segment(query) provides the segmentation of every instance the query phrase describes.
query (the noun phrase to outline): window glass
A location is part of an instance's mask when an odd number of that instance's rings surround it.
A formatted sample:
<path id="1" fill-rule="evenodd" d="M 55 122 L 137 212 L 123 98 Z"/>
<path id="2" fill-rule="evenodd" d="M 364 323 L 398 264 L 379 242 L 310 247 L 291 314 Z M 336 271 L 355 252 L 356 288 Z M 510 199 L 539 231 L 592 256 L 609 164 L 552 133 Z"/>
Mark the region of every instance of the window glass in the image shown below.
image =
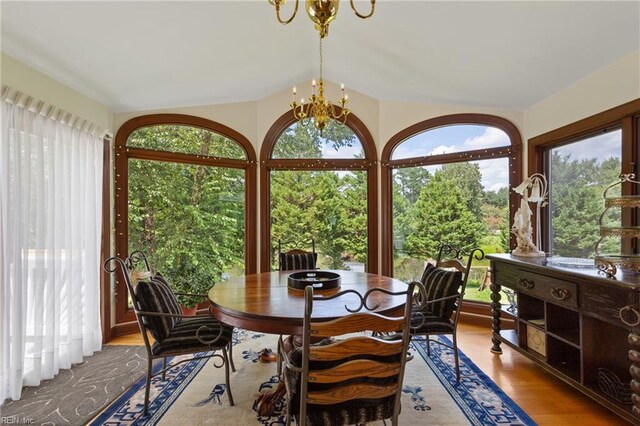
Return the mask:
<path id="1" fill-rule="evenodd" d="M 322 269 L 341 269 L 364 271 L 367 263 L 367 171 L 331 171 L 327 170 L 301 171 L 271 171 L 270 207 L 271 211 L 271 257 L 272 269 L 277 270 L 278 266 L 277 253 L 280 240 L 284 251 L 296 248 L 311 251 L 311 242 L 314 238 L 318 257 L 318 267 Z"/>
<path id="2" fill-rule="evenodd" d="M 142 128 L 133 131 L 127 141 L 127 146 L 139 148 L 197 155 L 201 156 L 237 159 L 247 159 L 246 153 L 243 148 L 236 142 L 216 133 L 200 128 L 182 125 L 156 125 Z"/>
<path id="3" fill-rule="evenodd" d="M 550 224 L 549 229 L 550 253 L 555 256 L 586 258 L 593 258 L 595 244 L 599 237 L 599 218 L 604 210 L 603 190 L 612 183 L 618 181 L 621 170 L 622 141 L 620 128 L 607 132 L 571 143 L 548 149 L 549 210 Z M 613 210 L 605 219 L 608 225 L 620 224 L 620 211 Z M 610 240 L 600 246 L 601 251 L 619 251 L 619 238 L 617 242 Z M 620 195 L 620 187 L 616 186 L 608 195 Z"/>
<path id="4" fill-rule="evenodd" d="M 215 282 L 244 275 L 245 241 L 245 181 L 244 170 L 227 168 L 134 159 L 128 159 L 128 237 L 129 253 L 135 250 L 143 250 L 157 270 L 169 278 L 173 287 L 192 286 L 192 293 L 205 293 Z"/>
<path id="5" fill-rule="evenodd" d="M 508 201 L 509 169 L 508 158 L 498 158 L 488 160 L 419 167 L 393 169 L 393 211 L 394 277 L 406 281 L 419 279 L 427 261 L 434 259 L 437 255 L 439 244 L 444 243 L 465 249 L 482 248 L 486 254 L 509 252 L 509 210 Z M 468 283 L 465 300 L 489 301 L 489 291 L 478 291 L 488 266 L 486 261 L 474 261 Z"/>
<path id="6" fill-rule="evenodd" d="M 321 135 L 311 122 L 306 125 L 296 122 L 286 129 L 275 144 L 272 156 L 273 159 L 310 158 L 335 159 L 343 159 L 364 158 L 363 146 L 351 128 L 341 124 L 331 119 Z"/>
<path id="7" fill-rule="evenodd" d="M 495 127 L 480 125 L 452 125 L 428 130 L 412 136 L 397 146 L 392 153 L 391 159 L 394 160 L 467 151 L 506 146 L 510 146 L 510 139 L 504 131 Z"/>

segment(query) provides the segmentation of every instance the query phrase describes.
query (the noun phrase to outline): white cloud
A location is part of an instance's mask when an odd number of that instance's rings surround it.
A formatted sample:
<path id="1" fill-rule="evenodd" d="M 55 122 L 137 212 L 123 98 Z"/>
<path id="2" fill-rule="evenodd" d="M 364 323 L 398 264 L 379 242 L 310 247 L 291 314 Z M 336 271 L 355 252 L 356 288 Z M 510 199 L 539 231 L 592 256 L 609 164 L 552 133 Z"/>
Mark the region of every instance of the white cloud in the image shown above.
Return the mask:
<path id="1" fill-rule="evenodd" d="M 505 146 L 510 146 L 510 141 L 508 135 L 503 131 L 497 128 L 487 126 L 483 128 L 483 133 L 479 135 L 462 138 L 460 126 L 451 126 L 450 131 L 446 131 L 447 128 L 440 128 L 418 134 L 401 143 L 393 152 L 392 159 L 400 159 L 459 152 Z M 471 126 L 476 130 L 479 126 Z M 433 148 L 429 147 L 438 144 Z"/>
<path id="2" fill-rule="evenodd" d="M 474 164 L 478 164 L 482 178 L 481 182 L 485 190 L 496 191 L 503 187 L 508 187 L 509 183 L 509 173 L 508 158 L 498 158 L 496 159 L 484 160 L 473 162 Z"/>
<path id="3" fill-rule="evenodd" d="M 484 132 L 481 136 L 476 136 L 465 139 L 463 143 L 464 150 L 473 150 L 484 149 L 503 146 L 510 146 L 510 140 L 507 134 L 500 129 L 493 127 L 486 127 Z"/>
<path id="4" fill-rule="evenodd" d="M 565 145 L 554 149 L 563 156 L 570 155 L 571 159 L 576 160 L 595 159 L 599 162 L 603 161 L 612 157 L 621 158 L 621 130 L 617 130 L 611 132 L 591 137 L 576 143 Z"/>
<path id="5" fill-rule="evenodd" d="M 455 145 L 449 146 L 443 145 L 439 145 L 433 149 L 427 154 L 425 155 L 437 155 L 449 153 L 457 152 L 457 148 Z"/>

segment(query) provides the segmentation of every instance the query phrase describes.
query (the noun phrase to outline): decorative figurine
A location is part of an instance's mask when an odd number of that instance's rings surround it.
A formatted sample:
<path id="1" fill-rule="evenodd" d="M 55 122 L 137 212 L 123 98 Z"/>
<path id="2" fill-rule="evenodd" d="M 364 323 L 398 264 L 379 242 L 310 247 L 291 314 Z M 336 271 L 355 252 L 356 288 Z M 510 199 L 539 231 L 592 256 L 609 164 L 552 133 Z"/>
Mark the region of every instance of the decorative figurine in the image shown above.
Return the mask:
<path id="1" fill-rule="evenodd" d="M 511 232 L 516 236 L 517 246 L 512 252 L 513 255 L 524 257 L 540 257 L 546 254 L 540 249 L 541 241 L 540 218 L 540 209 L 546 205 L 546 198 L 548 194 L 547 185 L 547 181 L 544 175 L 535 173 L 523 181 L 520 185 L 513 189 L 514 191 L 522 196 L 520 206 L 514 216 L 514 220 Z M 535 244 L 533 241 L 533 229 L 531 218 L 533 213 L 529 205 L 530 202 L 535 203 L 536 207 L 536 237 Z"/>

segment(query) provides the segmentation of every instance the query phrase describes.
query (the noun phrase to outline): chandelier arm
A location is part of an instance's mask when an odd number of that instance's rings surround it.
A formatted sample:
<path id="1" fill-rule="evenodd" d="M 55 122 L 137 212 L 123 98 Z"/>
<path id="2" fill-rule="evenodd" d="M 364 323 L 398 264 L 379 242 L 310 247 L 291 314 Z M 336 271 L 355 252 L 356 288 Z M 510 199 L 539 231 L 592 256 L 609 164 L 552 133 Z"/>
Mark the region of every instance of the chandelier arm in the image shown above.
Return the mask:
<path id="1" fill-rule="evenodd" d="M 299 4 L 299 0 L 295 0 L 295 4 L 293 13 L 289 19 L 285 20 L 282 19 L 280 15 L 280 6 L 285 2 L 281 0 L 276 0 L 275 2 L 276 14 L 278 20 L 281 24 L 285 25 L 290 23 L 295 17 L 297 13 Z"/>
<path id="2" fill-rule="evenodd" d="M 340 123 L 340 124 L 345 125 L 347 120 L 347 116 L 349 115 L 349 110 L 344 107 L 342 107 L 342 109 L 339 114 L 335 111 L 336 105 L 330 103 L 328 109 L 329 107 L 330 112 L 328 115 L 333 119 Z"/>
<path id="3" fill-rule="evenodd" d="M 335 109 L 335 105 L 332 103 L 327 104 L 329 105 L 330 114 L 331 118 L 337 120 L 341 117 L 342 113 L 338 114 Z"/>
<path id="4" fill-rule="evenodd" d="M 357 11 L 354 2 L 354 0 L 350 0 L 350 4 L 352 9 L 354 12 L 359 18 L 366 19 L 370 17 L 374 14 L 375 8 L 375 1 L 377 0 L 370 0 L 371 8 L 369 14 L 365 15 L 362 14 Z"/>

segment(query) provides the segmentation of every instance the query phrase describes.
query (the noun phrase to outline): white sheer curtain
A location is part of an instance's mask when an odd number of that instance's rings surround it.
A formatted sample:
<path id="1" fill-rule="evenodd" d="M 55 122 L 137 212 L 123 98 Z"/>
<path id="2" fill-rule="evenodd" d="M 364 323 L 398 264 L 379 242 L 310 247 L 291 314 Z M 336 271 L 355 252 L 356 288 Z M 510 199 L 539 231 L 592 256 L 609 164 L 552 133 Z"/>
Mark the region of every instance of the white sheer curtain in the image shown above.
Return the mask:
<path id="1" fill-rule="evenodd" d="M 102 168 L 103 150 L 102 135 L 72 127 L 58 119 L 49 118 L 2 98 L 2 129 L 0 151 L 0 320 L 0 404 L 5 398 L 20 399 L 22 385 L 38 385 L 41 380 L 52 378 L 60 369 L 69 368 L 101 348 L 100 308 L 100 260 Z"/>

